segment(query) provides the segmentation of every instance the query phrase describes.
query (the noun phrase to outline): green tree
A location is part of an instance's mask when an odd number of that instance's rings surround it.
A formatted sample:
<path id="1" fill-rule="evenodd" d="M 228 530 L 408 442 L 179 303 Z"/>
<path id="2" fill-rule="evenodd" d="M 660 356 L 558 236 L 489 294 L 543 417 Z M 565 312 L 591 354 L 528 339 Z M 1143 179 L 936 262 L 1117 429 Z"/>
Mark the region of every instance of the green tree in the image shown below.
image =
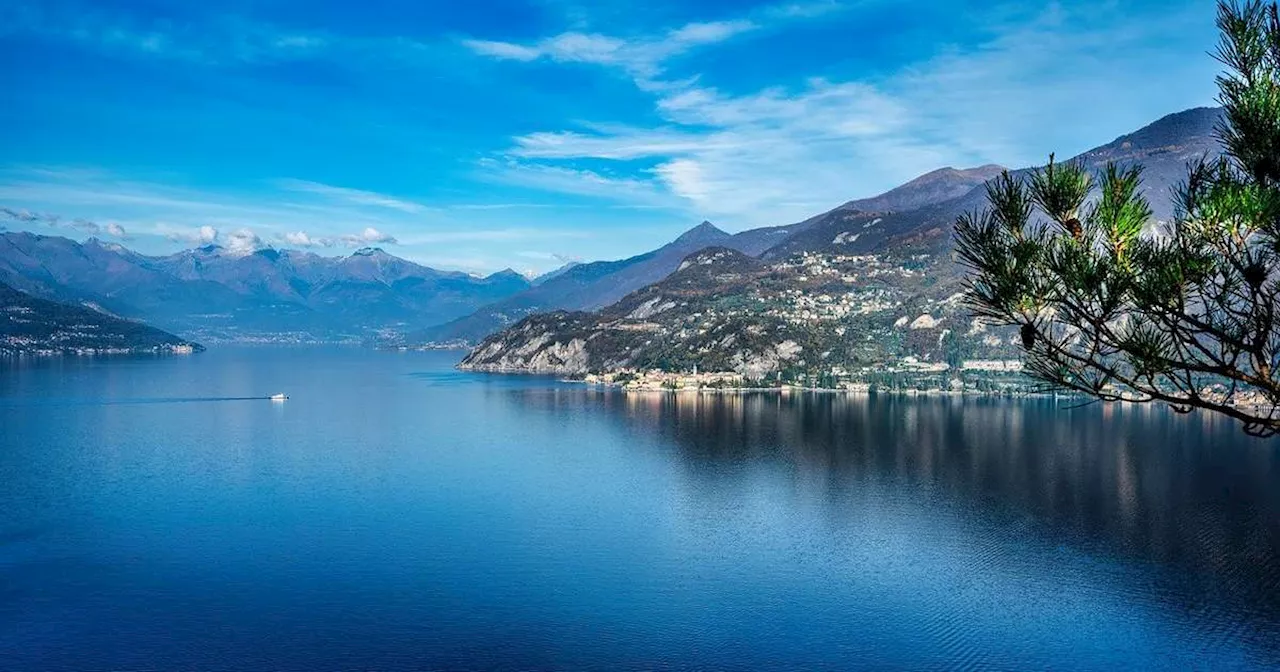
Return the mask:
<path id="1" fill-rule="evenodd" d="M 978 317 L 1019 328 L 1028 372 L 1053 388 L 1072 390 L 1103 400 L 1164 401 L 1180 412 L 1203 408 L 1240 420 L 1248 433 L 1261 436 L 1280 434 L 1280 332 L 1277 321 L 1280 295 L 1277 261 L 1280 257 L 1280 15 L 1274 2 L 1219 2 L 1217 22 L 1221 37 L 1216 56 L 1226 69 L 1217 79 L 1224 120 L 1216 130 L 1224 151 L 1221 159 L 1193 162 L 1186 180 L 1174 194 L 1176 215 L 1171 223 L 1154 226 L 1148 202 L 1139 193 L 1142 167 L 1109 165 L 1095 177 L 1079 164 L 1051 162 L 1023 179 L 1006 173 L 987 184 L 989 208 L 960 218 L 956 226 L 958 259 L 968 268 L 968 300 Z"/>
<path id="2" fill-rule="evenodd" d="M 959 373 L 968 354 L 968 347 L 961 337 L 954 330 L 947 330 L 942 340 L 942 348 L 945 361 L 954 373 Z"/>

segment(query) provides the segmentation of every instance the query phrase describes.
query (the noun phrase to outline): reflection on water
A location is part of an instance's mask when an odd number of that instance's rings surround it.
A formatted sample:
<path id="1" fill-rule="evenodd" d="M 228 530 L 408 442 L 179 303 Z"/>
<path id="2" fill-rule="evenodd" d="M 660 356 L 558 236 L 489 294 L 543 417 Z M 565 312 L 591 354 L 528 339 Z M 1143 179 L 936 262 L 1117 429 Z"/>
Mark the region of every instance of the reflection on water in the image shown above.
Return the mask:
<path id="1" fill-rule="evenodd" d="M 52 360 L 0 370 L 0 668 L 20 670 L 145 669 L 457 669 L 1275 669 L 1280 660 L 1280 443 L 1247 439 L 1233 423 L 1141 406 L 1059 407 L 1047 401 L 776 395 L 625 394 L 536 378 L 468 374 L 454 370 L 455 353 L 371 353 L 358 350 L 216 349 L 189 359 Z M 279 390 L 289 402 L 174 403 L 179 400 L 237 399 Z"/>
<path id="2" fill-rule="evenodd" d="M 1073 408 L 1047 399 L 1016 403 L 978 398 L 857 396 L 816 393 L 747 395 L 583 392 L 627 431 L 660 435 L 694 478 L 723 479 L 737 468 L 767 464 L 790 475 L 794 488 L 820 492 L 832 517 L 850 513 L 850 494 L 885 481 L 919 495 L 940 497 L 948 504 L 1014 527 L 1018 533 L 1135 563 L 1151 563 L 1167 571 L 1160 585 L 1139 588 L 1203 621 L 1204 628 L 1241 626 L 1238 635 L 1280 655 L 1280 443 L 1245 437 L 1235 423 L 1207 414 L 1177 415 L 1152 405 L 1093 405 Z M 526 390 L 510 397 L 525 406 L 574 410 L 583 403 L 578 394 Z"/>

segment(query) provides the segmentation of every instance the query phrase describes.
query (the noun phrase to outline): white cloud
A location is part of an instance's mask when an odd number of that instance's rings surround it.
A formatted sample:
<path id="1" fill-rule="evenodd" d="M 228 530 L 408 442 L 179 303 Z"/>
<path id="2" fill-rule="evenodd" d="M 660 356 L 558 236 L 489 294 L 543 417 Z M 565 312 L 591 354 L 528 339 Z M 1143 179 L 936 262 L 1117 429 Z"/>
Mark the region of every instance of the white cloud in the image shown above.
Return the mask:
<path id="1" fill-rule="evenodd" d="M 355 246 L 367 244 L 397 244 L 397 239 L 393 236 L 384 233 L 372 227 L 368 227 L 358 234 L 343 236 L 342 240 L 351 246 Z"/>
<path id="2" fill-rule="evenodd" d="M 156 226 L 157 232 L 168 240 L 175 242 L 196 246 L 214 244 L 219 239 L 219 233 L 217 229 L 208 225 L 201 226 L 196 228 L 176 227 L 162 223 Z"/>
<path id="3" fill-rule="evenodd" d="M 528 47 L 515 44 L 497 41 L 467 39 L 462 42 L 464 46 L 478 54 L 495 58 L 528 62 L 538 59 L 543 55 L 541 50 L 535 47 Z"/>
<path id="4" fill-rule="evenodd" d="M 663 71 L 665 62 L 699 47 L 721 43 L 742 35 L 777 27 L 785 22 L 810 19 L 842 9 L 841 2 L 820 0 L 812 3 L 797 3 L 766 6 L 737 19 L 691 22 L 661 33 L 628 38 L 578 31 L 568 31 L 526 44 L 478 39 L 463 40 L 462 45 L 479 55 L 497 59 L 527 62 L 543 59 L 564 63 L 588 63 L 619 68 L 632 77 L 642 89 L 659 90 L 673 83 L 658 80 Z"/>
<path id="5" fill-rule="evenodd" d="M 127 234 L 123 226 L 115 222 L 104 224 L 88 219 L 80 217 L 70 219 L 54 214 L 35 212 L 25 209 L 19 209 L 4 207 L 0 207 L 0 217 L 13 221 L 31 225 L 41 225 L 52 228 L 72 229 L 93 236 L 106 234 L 119 238 L 126 238 Z"/>
<path id="6" fill-rule="evenodd" d="M 234 255 L 247 255 L 262 249 L 269 247 L 256 233 L 246 228 L 233 231 L 224 236 L 223 246 L 228 253 Z"/>
<path id="7" fill-rule="evenodd" d="M 614 127 L 602 133 L 590 135 L 576 132 L 538 132 L 515 138 L 515 146 L 510 153 L 520 158 L 541 158 L 548 159 L 585 157 L 622 160 L 679 154 L 700 149 L 714 141 L 714 137 L 683 131 L 662 129 L 644 130 L 625 127 Z"/>
<path id="8" fill-rule="evenodd" d="M 543 59 L 564 63 L 587 63 L 620 68 L 643 85 L 653 85 L 652 80 L 661 73 L 663 62 L 697 47 L 718 43 L 760 28 L 753 20 L 740 19 L 727 21 L 690 23 L 661 35 L 631 39 L 624 39 L 603 34 L 572 31 L 562 33 L 528 44 L 472 39 L 465 40 L 461 43 L 476 54 L 497 59 L 527 62 Z"/>
<path id="9" fill-rule="evenodd" d="M 1196 45 L 1196 35 L 1211 32 L 1212 9 L 1181 7 L 1139 17 L 1124 14 L 1118 6 L 1092 4 L 1028 12 L 1025 7 L 993 7 L 985 18 L 996 37 L 964 49 L 955 47 L 912 65 L 859 80 L 810 79 L 798 86 L 773 86 L 749 93 L 728 93 L 694 79 L 682 81 L 636 78 L 641 89 L 653 94 L 653 109 L 661 123 L 645 127 L 614 124 L 577 124 L 575 128 L 533 132 L 513 138 L 507 163 L 491 162 L 521 184 L 567 193 L 609 195 L 618 201 L 674 204 L 701 216 L 728 218 L 733 228 L 796 221 L 852 198 L 869 196 L 944 165 L 1030 165 L 1053 151 L 1073 155 L 1169 113 L 1212 101 L 1214 63 Z M 597 58 L 600 65 L 629 67 L 633 73 L 660 73 L 663 54 L 680 52 L 673 44 L 721 41 L 763 24 L 757 17 L 816 16 L 837 7 L 833 3 L 776 6 L 739 25 L 693 24 L 668 32 L 661 41 L 630 41 L 612 54 L 643 54 L 648 70 L 631 68 L 627 57 Z M 599 161 L 618 162 L 618 172 L 603 189 Z M 1169 81 L 1190 81 L 1192 85 L 1171 88 Z"/>
<path id="10" fill-rule="evenodd" d="M 286 246 L 303 248 L 330 247 L 362 247 L 375 244 L 386 244 L 391 245 L 398 244 L 397 238 L 372 227 L 368 227 L 358 233 L 333 236 L 316 236 L 303 231 L 293 231 L 276 234 L 275 239 Z"/>
<path id="11" fill-rule="evenodd" d="M 314 239 L 303 231 L 295 231 L 276 235 L 278 240 L 290 246 L 306 248 L 324 246 L 326 247 L 331 245 L 330 241 L 326 239 Z"/>
<path id="12" fill-rule="evenodd" d="M 733 20 L 701 23 L 691 23 L 670 32 L 664 44 L 671 48 L 680 49 L 705 44 L 713 44 L 759 28 L 758 24 L 749 20 Z"/>

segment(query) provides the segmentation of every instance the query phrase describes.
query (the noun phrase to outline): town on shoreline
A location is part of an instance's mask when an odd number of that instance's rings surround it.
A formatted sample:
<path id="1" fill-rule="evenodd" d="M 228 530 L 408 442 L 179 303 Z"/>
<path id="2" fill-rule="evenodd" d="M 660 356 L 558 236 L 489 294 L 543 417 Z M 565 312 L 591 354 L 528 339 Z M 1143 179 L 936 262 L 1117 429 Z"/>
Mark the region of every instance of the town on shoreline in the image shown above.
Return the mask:
<path id="1" fill-rule="evenodd" d="M 814 391 L 857 394 L 886 393 L 1013 396 L 1039 395 L 1043 393 L 1043 387 L 1023 374 L 1022 362 L 1015 360 L 967 360 L 955 367 L 939 362 L 922 362 L 909 357 L 904 366 L 889 368 L 866 368 L 853 371 L 839 368 L 817 374 L 800 371 L 776 371 L 756 380 L 734 371 L 706 371 L 676 372 L 660 370 L 626 370 L 587 374 L 571 379 L 590 385 L 616 387 L 628 391 L 696 391 L 709 392 Z"/>

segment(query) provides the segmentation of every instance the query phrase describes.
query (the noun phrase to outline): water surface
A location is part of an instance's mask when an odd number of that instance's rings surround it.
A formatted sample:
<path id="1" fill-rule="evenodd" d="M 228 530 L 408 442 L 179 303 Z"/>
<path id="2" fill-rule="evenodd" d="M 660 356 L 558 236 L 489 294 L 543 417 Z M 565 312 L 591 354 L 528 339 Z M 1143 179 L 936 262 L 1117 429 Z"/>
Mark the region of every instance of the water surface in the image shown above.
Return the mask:
<path id="1" fill-rule="evenodd" d="M 7 670 L 160 669 L 682 668 L 1273 669 L 1280 665 L 1280 445 L 1245 437 L 1230 422 L 1142 407 L 1065 408 L 1046 401 L 856 398 L 829 395 L 628 395 L 539 379 L 454 372 L 457 353 L 380 353 L 357 350 L 216 349 L 193 357 L 39 360 L 0 369 L 0 666 Z M 279 391 L 292 396 L 285 404 L 260 399 Z"/>

